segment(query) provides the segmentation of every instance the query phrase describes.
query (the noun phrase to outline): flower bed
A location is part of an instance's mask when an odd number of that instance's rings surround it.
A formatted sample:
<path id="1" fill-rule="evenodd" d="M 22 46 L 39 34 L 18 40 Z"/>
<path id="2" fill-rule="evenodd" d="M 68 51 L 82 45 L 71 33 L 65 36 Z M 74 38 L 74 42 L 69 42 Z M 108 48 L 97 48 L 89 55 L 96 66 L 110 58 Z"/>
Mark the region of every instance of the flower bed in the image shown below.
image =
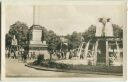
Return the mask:
<path id="1" fill-rule="evenodd" d="M 46 60 L 44 61 L 39 65 L 43 67 L 55 68 L 65 70 L 77 70 L 91 72 L 98 72 L 113 73 L 118 73 L 122 74 L 123 72 L 123 67 L 121 66 L 102 66 L 104 65 L 100 66 L 93 66 L 81 64 L 74 64 L 70 62 L 71 63 L 66 62 L 68 63 L 63 62 L 53 61 L 48 62 L 50 61 Z M 38 65 L 34 63 L 33 63 L 33 65 Z"/>

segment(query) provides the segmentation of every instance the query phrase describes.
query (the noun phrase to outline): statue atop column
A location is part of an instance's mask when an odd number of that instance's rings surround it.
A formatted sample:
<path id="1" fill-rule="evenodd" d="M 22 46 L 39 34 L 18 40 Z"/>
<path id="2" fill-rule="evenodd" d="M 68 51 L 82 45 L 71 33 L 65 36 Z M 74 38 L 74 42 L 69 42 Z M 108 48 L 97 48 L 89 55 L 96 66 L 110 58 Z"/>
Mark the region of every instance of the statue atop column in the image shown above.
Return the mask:
<path id="1" fill-rule="evenodd" d="M 17 40 L 14 34 L 12 41 L 12 45 L 17 45 Z"/>
<path id="2" fill-rule="evenodd" d="M 103 37 L 101 36 L 109 37 L 113 37 L 113 28 L 112 24 L 110 20 L 110 18 L 105 19 L 107 18 L 100 18 L 97 20 L 99 20 L 96 26 L 96 32 L 95 36 L 98 37 Z"/>
<path id="3" fill-rule="evenodd" d="M 108 37 L 112 37 L 113 35 L 113 28 L 112 24 L 110 20 L 110 18 L 105 19 L 107 20 L 105 26 L 105 36 Z"/>
<path id="4" fill-rule="evenodd" d="M 99 18 L 98 20 L 99 20 L 97 23 L 96 28 L 96 32 L 95 36 L 98 37 L 104 36 L 103 35 L 103 30 L 104 26 L 103 22 L 103 18 Z"/>

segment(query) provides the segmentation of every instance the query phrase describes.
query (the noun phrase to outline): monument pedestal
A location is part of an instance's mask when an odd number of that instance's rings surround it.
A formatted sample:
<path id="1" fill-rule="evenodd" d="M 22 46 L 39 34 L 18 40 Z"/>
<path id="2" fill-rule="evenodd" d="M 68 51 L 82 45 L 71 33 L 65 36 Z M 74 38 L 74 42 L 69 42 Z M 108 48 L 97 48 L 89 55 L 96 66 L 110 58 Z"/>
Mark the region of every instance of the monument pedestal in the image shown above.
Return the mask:
<path id="1" fill-rule="evenodd" d="M 50 57 L 50 56 L 47 50 L 47 46 L 46 41 L 41 42 L 43 41 L 41 41 L 42 35 L 42 27 L 38 25 L 34 25 L 30 28 L 32 33 L 32 38 L 29 43 L 29 54 L 34 55 L 37 57 L 39 55 L 44 55 L 44 59 L 49 59 Z"/>

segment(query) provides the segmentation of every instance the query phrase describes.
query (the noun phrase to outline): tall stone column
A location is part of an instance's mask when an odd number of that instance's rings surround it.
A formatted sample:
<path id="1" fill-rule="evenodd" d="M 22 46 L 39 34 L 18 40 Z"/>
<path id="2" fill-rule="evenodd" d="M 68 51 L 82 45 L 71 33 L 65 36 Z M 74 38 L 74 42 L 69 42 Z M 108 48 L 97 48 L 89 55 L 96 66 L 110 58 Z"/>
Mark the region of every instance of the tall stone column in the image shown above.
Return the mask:
<path id="1" fill-rule="evenodd" d="M 106 39 L 106 66 L 109 66 L 109 52 L 108 45 L 108 41 Z"/>
<path id="2" fill-rule="evenodd" d="M 33 24 L 35 25 L 39 25 L 39 18 L 40 20 L 39 16 L 40 16 L 39 10 L 39 6 L 33 6 Z"/>
<path id="3" fill-rule="evenodd" d="M 85 52 L 85 59 L 87 59 L 87 56 L 89 47 L 90 41 L 88 41 L 87 45 L 86 43 Z"/>

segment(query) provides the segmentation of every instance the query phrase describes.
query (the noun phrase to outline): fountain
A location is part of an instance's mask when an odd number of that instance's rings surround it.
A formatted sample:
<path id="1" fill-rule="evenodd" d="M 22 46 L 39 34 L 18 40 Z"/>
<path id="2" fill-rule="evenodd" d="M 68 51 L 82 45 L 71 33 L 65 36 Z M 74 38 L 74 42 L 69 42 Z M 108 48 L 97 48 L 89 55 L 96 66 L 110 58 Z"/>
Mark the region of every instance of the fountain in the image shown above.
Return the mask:
<path id="1" fill-rule="evenodd" d="M 113 31 L 113 27 L 110 21 L 110 18 L 99 18 L 99 22 L 97 24 L 96 28 L 96 32 L 95 37 L 87 42 L 84 50 L 85 61 L 89 62 L 90 60 L 92 64 L 93 65 L 97 65 L 98 58 L 97 58 L 99 54 L 98 55 L 99 46 L 102 44 L 98 42 L 100 41 L 104 41 L 105 43 L 103 44 L 105 44 L 104 48 L 106 49 L 105 52 L 106 53 L 101 52 L 103 53 L 101 54 L 105 54 L 105 58 L 106 62 L 103 62 L 107 65 L 105 66 L 109 66 L 110 64 L 110 60 L 113 59 L 112 62 L 113 62 L 112 65 L 115 66 L 121 66 L 122 64 L 121 58 L 120 55 L 122 51 L 121 50 L 119 46 L 119 45 L 118 41 L 122 41 L 123 40 L 115 37 L 114 38 Z M 82 45 L 83 47 L 83 41 L 79 48 L 78 55 L 82 54 L 81 53 L 82 48 L 83 49 Z M 95 43 L 92 44 L 93 46 L 92 50 L 89 50 L 90 45 L 92 40 L 95 40 Z M 110 50 L 110 49 L 112 45 L 113 45 L 117 46 L 113 48 L 116 50 Z M 112 55 L 110 58 L 110 53 L 112 53 Z M 120 44 L 122 44 L 121 42 Z M 114 43 L 111 43 L 112 42 Z"/>
<path id="2" fill-rule="evenodd" d="M 80 47 L 78 49 L 77 54 L 79 55 L 77 55 L 79 59 L 80 57 L 80 55 L 82 52 L 84 42 L 83 41 L 80 45 Z"/>
<path id="3" fill-rule="evenodd" d="M 88 41 L 87 45 L 86 43 L 85 52 L 85 59 L 87 59 L 88 50 L 90 41 Z"/>
<path id="4" fill-rule="evenodd" d="M 117 48 L 116 53 L 116 57 L 114 57 L 115 61 L 114 59 L 113 64 L 115 66 L 121 66 L 122 64 L 120 54 L 120 49 L 118 43 L 116 41 Z"/>

